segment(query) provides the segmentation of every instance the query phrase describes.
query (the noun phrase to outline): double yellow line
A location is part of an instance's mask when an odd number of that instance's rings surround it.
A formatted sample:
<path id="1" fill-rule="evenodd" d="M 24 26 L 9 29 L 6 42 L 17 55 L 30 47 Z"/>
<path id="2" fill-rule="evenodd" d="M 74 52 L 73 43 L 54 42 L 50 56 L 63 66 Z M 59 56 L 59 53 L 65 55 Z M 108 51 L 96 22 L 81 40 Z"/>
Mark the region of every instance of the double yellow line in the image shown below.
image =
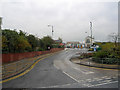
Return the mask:
<path id="1" fill-rule="evenodd" d="M 33 62 L 32 66 L 25 71 L 21 73 L 20 74 L 7 79 L 0 81 L 0 83 L 3 83 L 17 78 L 22 76 L 26 74 L 33 69 L 38 62 L 44 59 L 57 53 L 61 51 L 59 51 L 51 54 L 47 54 L 49 55 L 45 56 L 42 58 L 38 60 L 34 63 Z M 101 69 L 103 68 L 92 67 L 91 68 Z M 106 70 L 114 70 L 112 69 L 103 69 Z M 90 66 L 86 66 L 84 67 L 88 67 Z M 83 64 L 82 66 L 84 66 Z M 117 69 L 117 71 L 118 71 L 118 70 Z"/>
<path id="2" fill-rule="evenodd" d="M 0 83 L 3 83 L 17 78 L 24 75 L 33 69 L 38 62 L 46 58 L 55 54 L 56 53 L 51 53 L 53 54 L 47 54 L 49 55 L 45 56 L 42 58 L 38 60 L 34 63 L 33 62 L 32 66 L 22 73 L 20 73 L 20 74 L 7 79 L 0 81 Z"/>

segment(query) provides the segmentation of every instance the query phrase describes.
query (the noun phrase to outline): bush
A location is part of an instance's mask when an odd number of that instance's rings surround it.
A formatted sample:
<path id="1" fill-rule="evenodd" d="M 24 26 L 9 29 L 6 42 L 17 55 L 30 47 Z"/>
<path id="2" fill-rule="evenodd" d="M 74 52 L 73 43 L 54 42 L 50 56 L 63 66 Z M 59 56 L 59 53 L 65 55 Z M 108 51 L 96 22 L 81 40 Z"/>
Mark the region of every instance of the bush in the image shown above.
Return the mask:
<path id="1" fill-rule="evenodd" d="M 45 49 L 41 48 L 39 48 L 38 51 L 45 51 Z"/>
<path id="2" fill-rule="evenodd" d="M 100 63 L 111 64 L 120 64 L 120 53 L 119 55 L 120 51 L 120 46 L 114 43 L 108 42 L 104 43 L 98 43 L 101 48 L 102 49 L 98 51 L 93 54 L 93 61 Z"/>
<path id="3" fill-rule="evenodd" d="M 83 53 L 82 56 L 81 54 L 79 58 L 81 59 L 85 58 L 89 58 L 92 57 L 92 54 L 88 53 Z"/>
<path id="4" fill-rule="evenodd" d="M 119 64 L 120 62 L 120 60 L 115 58 L 94 58 L 96 57 L 92 58 L 92 62 L 93 61 L 97 63 L 106 64 Z"/>
<path id="5" fill-rule="evenodd" d="M 99 58 L 103 58 L 108 57 L 108 53 L 107 52 L 99 51 L 95 53 L 94 52 L 93 57 Z"/>

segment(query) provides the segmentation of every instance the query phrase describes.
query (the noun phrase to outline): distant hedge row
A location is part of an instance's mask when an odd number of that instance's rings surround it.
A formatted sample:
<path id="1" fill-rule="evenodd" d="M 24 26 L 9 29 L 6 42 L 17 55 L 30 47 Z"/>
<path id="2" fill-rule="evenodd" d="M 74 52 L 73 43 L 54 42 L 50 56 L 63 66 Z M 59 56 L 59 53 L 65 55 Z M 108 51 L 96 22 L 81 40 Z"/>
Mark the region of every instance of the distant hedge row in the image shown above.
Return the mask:
<path id="1" fill-rule="evenodd" d="M 53 44 L 55 43 L 53 39 L 49 36 L 48 36 L 41 38 L 41 39 L 31 34 L 29 34 L 29 35 L 22 31 L 20 30 L 18 33 L 16 30 L 4 29 L 6 30 L 2 30 L 2 53 L 12 53 L 25 52 L 38 51 L 42 51 L 47 50 L 54 47 Z M 58 47 L 57 45 L 56 47 Z M 51 48 L 48 48 L 49 47 Z"/>

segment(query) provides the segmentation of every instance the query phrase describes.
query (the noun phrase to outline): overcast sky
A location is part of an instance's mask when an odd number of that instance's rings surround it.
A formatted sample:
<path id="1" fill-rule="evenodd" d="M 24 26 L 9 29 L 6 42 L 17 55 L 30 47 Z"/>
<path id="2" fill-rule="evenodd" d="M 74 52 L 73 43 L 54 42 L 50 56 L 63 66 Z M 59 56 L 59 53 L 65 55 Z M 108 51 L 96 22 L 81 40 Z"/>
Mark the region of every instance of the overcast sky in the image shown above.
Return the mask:
<path id="1" fill-rule="evenodd" d="M 22 30 L 28 33 L 33 34 L 41 38 L 44 36 L 49 35 L 51 36 L 52 35 L 51 30 L 51 28 L 47 26 L 49 24 L 54 26 L 54 33 L 53 38 L 56 39 L 59 37 L 62 37 L 63 41 L 83 41 L 87 35 L 90 35 L 90 21 L 93 22 L 93 34 L 95 38 L 95 40 L 105 41 L 108 40 L 108 36 L 109 34 L 114 32 L 117 33 L 118 31 L 118 3 L 116 2 L 81 2 L 81 0 L 3 0 L 1 5 L 2 9 L 2 13 L 3 21 L 2 28 L 7 28 L 13 29 Z"/>

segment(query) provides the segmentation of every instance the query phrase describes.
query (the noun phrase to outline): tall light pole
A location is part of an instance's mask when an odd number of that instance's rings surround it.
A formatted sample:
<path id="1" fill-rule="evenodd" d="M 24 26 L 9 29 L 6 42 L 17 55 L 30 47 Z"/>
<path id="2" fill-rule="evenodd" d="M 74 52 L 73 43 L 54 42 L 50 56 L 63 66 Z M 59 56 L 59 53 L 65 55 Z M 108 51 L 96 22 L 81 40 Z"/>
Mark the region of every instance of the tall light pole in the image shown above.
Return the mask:
<path id="1" fill-rule="evenodd" d="M 90 22 L 90 26 L 91 34 L 91 46 L 92 44 L 92 22 Z"/>
<path id="2" fill-rule="evenodd" d="M 88 32 L 85 32 L 87 38 L 88 35 Z"/>
<path id="3" fill-rule="evenodd" d="M 0 19 L 0 30 L 1 30 L 2 18 L 1 16 Z"/>
<path id="4" fill-rule="evenodd" d="M 54 33 L 53 29 L 53 25 L 49 25 L 47 26 L 52 28 L 52 37 L 53 35 L 53 31 Z"/>

